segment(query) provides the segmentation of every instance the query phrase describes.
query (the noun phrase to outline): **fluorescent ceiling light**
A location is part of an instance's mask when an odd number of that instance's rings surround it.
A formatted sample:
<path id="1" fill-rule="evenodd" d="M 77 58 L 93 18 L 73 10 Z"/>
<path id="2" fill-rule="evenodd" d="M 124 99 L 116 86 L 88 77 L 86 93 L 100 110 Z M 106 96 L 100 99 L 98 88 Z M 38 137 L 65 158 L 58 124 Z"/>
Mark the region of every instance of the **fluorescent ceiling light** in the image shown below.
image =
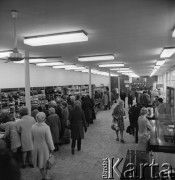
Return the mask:
<path id="1" fill-rule="evenodd" d="M 45 63 L 38 63 L 35 65 L 40 66 L 52 66 L 63 65 L 65 63 L 61 62 L 49 62 Z"/>
<path id="2" fill-rule="evenodd" d="M 110 74 L 110 76 L 115 77 L 119 76 L 116 74 Z"/>
<path id="3" fill-rule="evenodd" d="M 133 71 L 125 70 L 121 70 L 117 72 L 120 72 L 123 73 L 121 72 L 126 73 L 131 73 Z"/>
<path id="4" fill-rule="evenodd" d="M 117 64 L 102 64 L 98 66 L 100 67 L 123 67 L 125 65 L 123 63 L 119 63 Z"/>
<path id="5" fill-rule="evenodd" d="M 43 63 L 48 61 L 45 59 L 29 59 L 29 63 Z M 13 61 L 13 63 L 17 63 L 20 64 L 25 62 L 25 60 L 20 60 L 22 61 Z"/>
<path id="6" fill-rule="evenodd" d="M 0 53 L 0 57 L 6 57 L 11 56 L 9 55 L 13 52 L 11 51 L 1 51 Z"/>
<path id="7" fill-rule="evenodd" d="M 164 48 L 162 52 L 161 53 L 160 58 L 168 58 L 172 56 L 175 52 L 175 47 L 170 47 L 168 48 Z"/>
<path id="8" fill-rule="evenodd" d="M 118 70 L 116 71 L 121 70 L 130 70 L 130 68 L 113 68 L 109 70 Z"/>
<path id="9" fill-rule="evenodd" d="M 39 46 L 48 45 L 57 44 L 68 43 L 77 42 L 88 41 L 88 37 L 86 33 L 83 31 L 75 31 L 73 32 L 58 33 L 54 34 L 42 35 L 29 37 L 25 37 L 24 40 L 24 44 L 26 44 L 32 46 Z"/>
<path id="10" fill-rule="evenodd" d="M 97 55 L 93 56 L 86 56 L 82 57 L 84 56 L 78 58 L 78 61 L 84 62 L 89 61 L 97 61 L 110 60 L 114 60 L 114 55 Z"/>
<path id="11" fill-rule="evenodd" d="M 172 37 L 175 37 L 175 30 L 174 28 L 172 35 Z"/>
<path id="12" fill-rule="evenodd" d="M 156 66 L 162 66 L 165 62 L 165 60 L 160 60 L 156 62 Z"/>
<path id="13" fill-rule="evenodd" d="M 159 66 L 154 66 L 154 69 L 159 69 L 161 67 Z"/>
<path id="14" fill-rule="evenodd" d="M 74 65 L 61 65 L 59 66 L 53 66 L 53 68 L 58 69 L 66 68 L 77 67 Z"/>
<path id="15" fill-rule="evenodd" d="M 69 67 L 64 69 L 68 70 L 82 70 L 87 68 L 84 67 Z"/>

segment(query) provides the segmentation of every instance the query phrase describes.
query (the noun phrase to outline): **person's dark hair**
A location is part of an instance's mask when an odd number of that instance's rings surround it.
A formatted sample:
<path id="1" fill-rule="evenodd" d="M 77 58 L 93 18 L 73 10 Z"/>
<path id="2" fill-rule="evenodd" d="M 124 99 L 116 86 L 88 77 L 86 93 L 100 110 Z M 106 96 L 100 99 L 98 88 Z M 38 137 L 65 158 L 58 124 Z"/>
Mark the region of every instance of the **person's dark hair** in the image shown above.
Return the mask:
<path id="1" fill-rule="evenodd" d="M 2 112 L 0 115 L 0 123 L 5 123 L 11 121 L 11 118 L 8 112 Z"/>
<path id="2" fill-rule="evenodd" d="M 162 98 L 158 98 L 158 102 L 163 103 L 163 99 Z"/>
<path id="3" fill-rule="evenodd" d="M 19 108 L 19 113 L 21 117 L 27 115 L 28 115 L 28 108 L 25 106 L 23 106 Z"/>

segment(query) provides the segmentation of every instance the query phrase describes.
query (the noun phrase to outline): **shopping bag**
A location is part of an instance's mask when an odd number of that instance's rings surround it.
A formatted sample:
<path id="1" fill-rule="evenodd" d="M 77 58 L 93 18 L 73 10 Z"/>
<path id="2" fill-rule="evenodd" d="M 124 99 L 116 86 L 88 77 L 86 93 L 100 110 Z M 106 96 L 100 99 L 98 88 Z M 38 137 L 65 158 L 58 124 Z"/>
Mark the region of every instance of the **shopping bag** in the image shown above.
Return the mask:
<path id="1" fill-rule="evenodd" d="M 46 165 L 47 169 L 51 169 L 55 163 L 55 156 L 52 154 L 50 154 L 48 161 L 47 159 L 47 164 Z"/>

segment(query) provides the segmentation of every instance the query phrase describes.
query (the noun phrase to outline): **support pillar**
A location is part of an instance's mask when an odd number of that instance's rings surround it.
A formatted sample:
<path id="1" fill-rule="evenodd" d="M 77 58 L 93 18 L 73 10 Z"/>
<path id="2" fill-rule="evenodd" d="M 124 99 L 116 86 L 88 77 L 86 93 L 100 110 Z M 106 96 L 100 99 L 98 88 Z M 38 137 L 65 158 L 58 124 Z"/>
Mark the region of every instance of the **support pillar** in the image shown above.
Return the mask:
<path id="1" fill-rule="evenodd" d="M 30 116 L 31 114 L 31 106 L 30 91 L 30 74 L 29 59 L 29 52 L 27 51 L 25 51 L 25 58 L 26 56 L 25 61 L 25 97 L 26 107 L 28 108 L 29 114 Z"/>
<path id="2" fill-rule="evenodd" d="M 92 91 L 91 78 L 91 67 L 89 65 L 89 95 L 91 99 L 92 97 Z"/>

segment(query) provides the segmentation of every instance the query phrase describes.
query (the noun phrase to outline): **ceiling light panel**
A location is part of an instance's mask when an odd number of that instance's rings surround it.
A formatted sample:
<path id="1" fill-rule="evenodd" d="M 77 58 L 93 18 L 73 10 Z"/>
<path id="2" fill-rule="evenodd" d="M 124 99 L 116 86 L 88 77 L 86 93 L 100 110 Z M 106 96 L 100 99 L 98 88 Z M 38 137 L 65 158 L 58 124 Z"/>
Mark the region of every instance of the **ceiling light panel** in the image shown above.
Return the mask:
<path id="1" fill-rule="evenodd" d="M 93 56 L 86 56 L 82 57 L 84 56 L 78 58 L 78 61 L 84 62 L 89 61 L 101 61 L 110 60 L 114 60 L 114 55 L 97 55 Z"/>
<path id="2" fill-rule="evenodd" d="M 160 60 L 156 62 L 156 66 L 162 66 L 165 62 L 165 60 Z"/>
<path id="3" fill-rule="evenodd" d="M 49 62 L 45 63 L 38 63 L 35 65 L 40 66 L 53 66 L 64 65 L 64 63 L 62 62 Z"/>
<path id="4" fill-rule="evenodd" d="M 55 34 L 43 35 L 38 36 L 26 37 L 24 39 L 24 44 L 26 44 L 32 46 L 37 46 L 50 45 L 57 44 L 70 43 L 77 42 L 88 41 L 88 37 L 86 33 L 83 31 L 76 31 L 74 32 L 59 33 Z"/>
<path id="5" fill-rule="evenodd" d="M 48 61 L 45 59 L 31 59 L 30 58 L 29 63 L 43 63 Z M 21 64 L 25 62 L 25 60 L 20 60 L 22 61 L 13 61 L 13 63 L 16 63 Z"/>
<path id="6" fill-rule="evenodd" d="M 113 68 L 109 70 L 118 70 L 116 71 L 121 70 L 130 70 L 130 68 Z"/>
<path id="7" fill-rule="evenodd" d="M 11 56 L 9 55 L 13 52 L 11 51 L 1 51 L 0 53 L 0 57 L 6 57 Z"/>
<path id="8" fill-rule="evenodd" d="M 171 47 L 169 48 L 164 48 L 162 52 L 161 53 L 160 58 L 168 58 L 172 56 L 175 52 L 175 47 Z"/>
<path id="9" fill-rule="evenodd" d="M 66 68 L 77 67 L 74 65 L 61 65 L 57 66 L 53 66 L 53 68 L 57 69 L 61 69 Z"/>
<path id="10" fill-rule="evenodd" d="M 100 64 L 99 67 L 123 67 L 125 65 L 123 63 L 120 63 L 116 64 Z"/>

